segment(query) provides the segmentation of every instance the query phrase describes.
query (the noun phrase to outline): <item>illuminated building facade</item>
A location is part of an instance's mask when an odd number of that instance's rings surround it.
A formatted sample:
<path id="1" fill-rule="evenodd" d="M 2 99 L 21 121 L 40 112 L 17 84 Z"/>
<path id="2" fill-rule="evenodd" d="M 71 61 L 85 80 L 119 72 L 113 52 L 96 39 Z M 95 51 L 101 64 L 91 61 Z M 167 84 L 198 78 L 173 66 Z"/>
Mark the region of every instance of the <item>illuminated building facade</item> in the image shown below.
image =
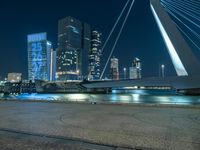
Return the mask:
<path id="1" fill-rule="evenodd" d="M 51 51 L 50 58 L 51 56 L 50 61 L 50 81 L 56 81 L 56 50 L 55 52 L 52 48 Z"/>
<path id="2" fill-rule="evenodd" d="M 136 58 L 133 60 L 132 67 L 129 68 L 129 78 L 132 79 L 137 79 L 141 78 L 141 63 L 140 59 Z"/>
<path id="3" fill-rule="evenodd" d="M 50 75 L 51 65 L 51 54 L 52 46 L 51 42 L 47 41 L 47 34 L 45 33 L 36 33 L 38 34 L 34 34 L 28 35 L 27 39 L 28 45 L 28 79 L 34 81 L 35 79 L 44 80 L 48 80 L 49 82 L 50 78 L 51 74 Z"/>
<path id="4" fill-rule="evenodd" d="M 99 32 L 95 30 L 94 29 L 91 33 L 91 48 L 89 52 L 89 72 L 88 79 L 91 80 L 98 80 L 100 77 L 100 59 L 102 52 L 102 34 Z"/>
<path id="5" fill-rule="evenodd" d="M 90 26 L 87 24 L 83 23 L 78 20 L 70 16 L 63 19 L 59 20 L 58 27 L 58 40 L 57 61 L 57 69 L 56 73 L 57 77 L 57 80 L 74 80 L 82 78 L 82 76 L 87 76 L 88 56 L 87 54 L 90 48 L 90 39 L 91 33 Z M 83 69 L 86 68 L 85 70 Z"/>
<path id="6" fill-rule="evenodd" d="M 22 79 L 22 73 L 8 73 L 7 81 L 13 83 L 20 82 Z"/>
<path id="7" fill-rule="evenodd" d="M 119 62 L 117 58 L 114 57 L 112 58 L 111 59 L 110 74 L 111 79 L 114 80 L 119 80 Z"/>
<path id="8" fill-rule="evenodd" d="M 56 51 L 54 51 L 50 43 L 51 42 L 47 42 L 50 44 L 46 46 L 48 46 L 47 51 L 47 57 L 48 69 L 49 67 L 48 72 L 48 76 L 49 74 L 48 80 L 51 81 L 55 81 L 56 79 Z"/>

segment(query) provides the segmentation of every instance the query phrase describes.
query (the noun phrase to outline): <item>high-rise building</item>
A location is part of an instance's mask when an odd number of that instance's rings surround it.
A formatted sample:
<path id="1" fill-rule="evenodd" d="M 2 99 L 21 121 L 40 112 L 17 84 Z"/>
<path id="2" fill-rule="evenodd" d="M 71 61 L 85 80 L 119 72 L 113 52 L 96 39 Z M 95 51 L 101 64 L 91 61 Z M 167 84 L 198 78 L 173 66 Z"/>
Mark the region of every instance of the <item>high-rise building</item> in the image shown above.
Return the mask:
<path id="1" fill-rule="evenodd" d="M 55 81 L 56 79 L 56 51 L 53 50 L 53 47 L 51 50 L 50 58 L 51 56 L 50 61 L 50 81 Z"/>
<path id="2" fill-rule="evenodd" d="M 91 33 L 90 26 L 70 16 L 63 19 L 59 20 L 58 27 L 58 40 L 57 61 L 57 67 L 56 65 L 57 70 L 56 72 L 58 80 L 73 80 L 78 79 L 82 76 L 86 76 L 87 74 L 88 63 L 87 54 L 90 48 L 90 40 Z"/>
<path id="3" fill-rule="evenodd" d="M 100 77 L 100 59 L 102 52 L 102 34 L 99 32 L 95 30 L 94 29 L 91 33 L 91 48 L 89 52 L 89 70 L 88 79 L 91 80 L 98 80 Z"/>
<path id="4" fill-rule="evenodd" d="M 129 68 L 129 75 L 130 79 L 137 79 L 141 78 L 141 63 L 140 59 L 136 58 L 133 60 L 132 67 Z"/>
<path id="5" fill-rule="evenodd" d="M 119 80 L 119 62 L 117 58 L 114 57 L 112 58 L 111 59 L 110 73 L 111 79 L 115 80 Z"/>
<path id="6" fill-rule="evenodd" d="M 83 23 L 84 28 L 83 33 L 84 33 L 83 36 L 83 44 L 82 42 L 83 46 L 82 53 L 82 58 L 81 63 L 82 61 L 81 69 L 82 75 L 85 80 L 88 76 L 88 72 L 89 60 L 89 52 L 91 49 L 91 31 L 92 33 L 91 29 L 90 25 L 89 25 L 85 23 Z"/>
<path id="7" fill-rule="evenodd" d="M 55 60 L 54 62 L 50 62 L 54 60 L 51 60 L 51 52 L 52 46 L 51 42 L 47 41 L 47 33 L 38 33 L 34 34 L 28 35 L 27 39 L 28 45 L 28 79 L 34 81 L 35 79 L 44 80 L 50 80 L 51 72 L 50 73 L 51 68 L 51 64 L 55 63 Z"/>

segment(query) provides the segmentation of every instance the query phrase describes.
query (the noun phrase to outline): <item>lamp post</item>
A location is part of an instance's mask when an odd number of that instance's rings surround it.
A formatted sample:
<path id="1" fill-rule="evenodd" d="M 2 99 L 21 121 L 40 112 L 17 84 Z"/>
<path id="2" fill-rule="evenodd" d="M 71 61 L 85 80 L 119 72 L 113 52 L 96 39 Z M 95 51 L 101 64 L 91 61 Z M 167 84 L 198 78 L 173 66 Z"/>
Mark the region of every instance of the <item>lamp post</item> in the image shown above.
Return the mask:
<path id="1" fill-rule="evenodd" d="M 124 79 L 126 79 L 126 68 L 125 67 L 123 68 L 124 72 Z"/>
<path id="2" fill-rule="evenodd" d="M 77 80 L 80 80 L 80 72 L 78 68 L 76 71 L 77 76 Z"/>
<path id="3" fill-rule="evenodd" d="M 164 79 L 165 76 L 165 65 L 163 63 L 161 66 L 161 74 Z"/>

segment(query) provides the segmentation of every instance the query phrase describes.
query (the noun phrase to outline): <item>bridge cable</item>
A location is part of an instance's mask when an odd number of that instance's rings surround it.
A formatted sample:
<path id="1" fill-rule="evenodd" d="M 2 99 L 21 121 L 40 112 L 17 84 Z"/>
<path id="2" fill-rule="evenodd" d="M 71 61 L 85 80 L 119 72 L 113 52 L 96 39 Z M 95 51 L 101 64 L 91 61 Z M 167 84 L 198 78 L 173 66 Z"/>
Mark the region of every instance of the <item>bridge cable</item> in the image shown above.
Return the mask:
<path id="1" fill-rule="evenodd" d="M 167 10 L 169 14 L 170 14 L 183 25 L 188 29 L 199 39 L 200 39 L 200 36 L 197 34 L 199 33 L 197 33 L 184 23 L 178 18 L 175 11 L 172 12 L 169 8 L 167 8 L 166 4 L 163 4 L 162 2 L 162 4 Z M 181 27 L 175 22 L 174 22 L 179 30 L 186 36 L 197 49 L 200 50 L 200 49 L 199 45 L 192 40 L 187 33 L 184 32 L 182 28 L 181 30 Z"/>
<path id="2" fill-rule="evenodd" d="M 199 21 L 200 21 L 200 17 L 195 15 L 196 14 L 193 14 L 185 9 L 181 8 L 179 8 L 181 7 L 177 5 L 175 6 L 168 2 L 163 2 L 165 3 L 177 10 L 185 14 L 186 14 L 191 17 Z"/>
<path id="3" fill-rule="evenodd" d="M 187 37 L 198 50 L 200 50 L 200 47 L 187 35 L 180 27 L 180 26 L 175 23 L 180 31 Z"/>
<path id="4" fill-rule="evenodd" d="M 172 10 L 173 11 L 174 11 L 179 15 L 191 23 L 192 23 L 199 28 L 200 28 L 200 25 L 199 25 L 184 15 L 180 13 L 181 12 L 168 5 L 164 2 L 163 5 L 165 3 L 167 7 L 168 8 Z"/>
<path id="5" fill-rule="evenodd" d="M 184 23 L 182 22 L 184 21 L 182 21 L 173 13 L 172 12 L 169 8 L 166 8 L 169 13 L 183 25 L 189 30 L 192 32 L 190 33 L 193 33 L 200 41 L 200 35 L 189 27 L 189 26 Z M 175 11 L 175 13 L 176 13 L 176 12 Z"/>
<path id="6" fill-rule="evenodd" d="M 131 4 L 129 8 L 128 13 L 127 13 L 123 23 L 118 34 L 115 42 L 113 46 L 110 54 L 107 60 L 106 65 L 105 65 L 101 75 L 100 78 L 101 81 L 102 79 L 102 78 L 106 69 L 112 55 L 115 48 L 120 37 L 126 23 L 130 13 L 132 9 L 133 5 L 135 1 L 136 0 L 132 0 Z"/>
<path id="7" fill-rule="evenodd" d="M 200 1 L 199 2 L 196 0 L 195 0 L 191 2 L 189 0 L 185 1 L 181 0 L 173 0 L 177 2 L 178 1 L 181 3 L 183 3 L 196 8 L 199 9 Z"/>
<path id="8" fill-rule="evenodd" d="M 176 19 L 181 23 L 183 24 L 181 25 L 183 25 L 189 30 L 191 30 L 189 31 L 193 34 L 200 40 L 200 36 L 199 33 L 192 29 L 182 21 L 176 16 L 178 15 L 173 15 L 175 18 Z M 171 10 L 175 13 L 177 12 L 175 11 Z M 171 9 L 168 9 L 168 13 L 170 10 Z"/>
<path id="9" fill-rule="evenodd" d="M 187 37 L 198 50 L 200 50 L 200 47 L 189 37 L 187 33 L 185 33 L 177 23 L 175 23 L 178 29 Z M 172 16 L 176 17 L 170 10 L 169 12 Z"/>
<path id="10" fill-rule="evenodd" d="M 179 19 L 178 19 L 177 15 L 175 18 L 187 28 L 199 39 L 200 39 L 200 37 L 199 33 L 190 28 L 189 26 L 184 23 L 182 23 L 184 22 Z M 171 11 L 172 11 L 176 14 L 179 15 L 179 13 L 177 13 L 177 11 L 169 7 L 168 8 L 166 7 L 168 12 Z"/>
<path id="11" fill-rule="evenodd" d="M 194 18 L 200 19 L 198 18 L 200 18 L 199 14 L 200 16 L 200 8 L 199 11 L 194 9 L 194 8 L 186 6 L 185 6 L 182 4 L 178 3 L 170 2 L 167 0 L 164 2 L 167 3 L 175 8 L 180 10 L 184 13 Z"/>
<path id="12" fill-rule="evenodd" d="M 129 0 L 128 0 L 124 7 L 123 8 L 120 14 L 115 23 L 108 36 L 102 48 L 102 52 L 103 52 L 110 38 L 114 31 L 122 16 L 124 12 L 127 7 L 129 2 L 131 1 Z"/>
<path id="13" fill-rule="evenodd" d="M 200 14 L 200 10 L 199 7 L 197 8 L 193 6 L 190 6 L 186 4 L 176 1 L 177 2 L 166 0 L 161 0 L 161 2 L 164 2 L 165 1 L 173 3 L 174 5 L 178 5 L 182 8 L 194 13 L 199 15 Z"/>
<path id="14" fill-rule="evenodd" d="M 179 3 L 179 4 L 187 6 L 189 8 L 193 8 L 195 11 L 195 9 L 199 11 L 200 11 L 199 4 L 200 6 L 200 3 L 195 5 L 195 3 L 194 2 L 190 3 L 185 2 L 187 1 L 179 0 L 172 1 L 170 0 L 160 0 L 163 1 L 167 1 L 173 3 Z"/>

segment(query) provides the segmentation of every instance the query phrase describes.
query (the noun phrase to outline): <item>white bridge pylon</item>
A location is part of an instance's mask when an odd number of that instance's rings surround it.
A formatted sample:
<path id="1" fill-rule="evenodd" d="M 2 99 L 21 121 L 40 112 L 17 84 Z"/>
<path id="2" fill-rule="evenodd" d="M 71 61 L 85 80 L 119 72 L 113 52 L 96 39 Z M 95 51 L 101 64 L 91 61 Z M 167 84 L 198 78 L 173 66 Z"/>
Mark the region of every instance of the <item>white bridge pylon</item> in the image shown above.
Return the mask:
<path id="1" fill-rule="evenodd" d="M 176 25 L 170 17 L 162 5 L 161 6 L 160 0 L 150 0 L 150 7 L 159 29 L 166 46 L 176 72 L 177 76 L 196 76 L 200 75 L 200 63 L 197 58 L 194 54 L 191 48 L 190 48 L 178 29 Z M 101 80 L 108 64 L 121 34 L 122 29 L 123 31 L 124 23 L 117 38 L 116 39 L 115 43 L 104 68 L 101 75 L 100 80 Z M 127 3 L 131 0 L 128 0 L 128 1 L 123 9 L 123 10 L 118 19 L 115 24 L 115 25 L 106 41 L 108 41 L 117 24 L 118 23 L 122 13 L 124 12 L 124 10 L 127 6 Z M 135 0 L 132 0 L 132 2 L 126 17 L 124 21 L 125 24 L 127 19 L 129 15 L 130 11 Z M 104 44 L 103 49 L 106 48 Z"/>
<path id="2" fill-rule="evenodd" d="M 200 64 L 198 60 L 195 56 L 193 52 L 181 34 L 176 25 L 170 17 L 162 5 L 161 6 L 160 0 L 150 0 L 150 5 L 152 12 L 160 31 L 167 48 L 171 59 L 175 69 L 178 76 L 195 76 L 200 74 Z"/>

